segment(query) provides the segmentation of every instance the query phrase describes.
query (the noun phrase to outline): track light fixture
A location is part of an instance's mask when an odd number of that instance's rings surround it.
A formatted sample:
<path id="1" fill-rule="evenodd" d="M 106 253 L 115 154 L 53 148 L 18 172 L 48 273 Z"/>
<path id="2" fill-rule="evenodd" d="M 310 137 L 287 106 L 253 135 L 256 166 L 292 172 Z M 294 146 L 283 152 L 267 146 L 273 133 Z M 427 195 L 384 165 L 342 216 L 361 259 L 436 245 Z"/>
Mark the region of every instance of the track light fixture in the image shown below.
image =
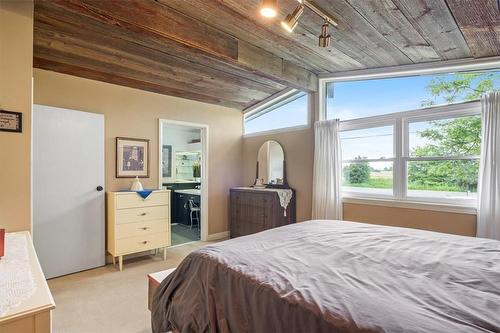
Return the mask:
<path id="1" fill-rule="evenodd" d="M 278 11 L 278 0 L 262 0 L 261 3 L 260 10 L 260 14 L 265 17 L 268 18 L 272 18 L 276 16 Z"/>
<path id="2" fill-rule="evenodd" d="M 322 48 L 331 46 L 330 45 L 331 40 L 331 36 L 329 33 L 329 25 L 328 21 L 325 20 L 324 24 L 323 24 L 321 29 L 321 33 L 319 37 L 319 47 L 323 47 Z"/>
<path id="3" fill-rule="evenodd" d="M 329 33 L 329 25 L 338 26 L 337 22 L 323 9 L 312 0 L 297 0 L 299 4 L 292 13 L 287 15 L 281 24 L 284 29 L 291 33 L 296 27 L 306 7 L 313 12 L 324 19 L 324 23 L 321 29 L 321 33 L 319 37 L 319 47 L 329 47 L 331 42 L 331 37 Z M 277 0 L 261 0 L 260 12 L 262 16 L 269 17 L 275 17 L 278 12 L 278 4 Z"/>
<path id="4" fill-rule="evenodd" d="M 303 4 L 299 4 L 292 13 L 293 14 L 288 14 L 285 19 L 281 22 L 281 25 L 289 32 L 293 32 L 293 31 L 298 24 L 298 21 L 304 11 L 304 6 Z"/>

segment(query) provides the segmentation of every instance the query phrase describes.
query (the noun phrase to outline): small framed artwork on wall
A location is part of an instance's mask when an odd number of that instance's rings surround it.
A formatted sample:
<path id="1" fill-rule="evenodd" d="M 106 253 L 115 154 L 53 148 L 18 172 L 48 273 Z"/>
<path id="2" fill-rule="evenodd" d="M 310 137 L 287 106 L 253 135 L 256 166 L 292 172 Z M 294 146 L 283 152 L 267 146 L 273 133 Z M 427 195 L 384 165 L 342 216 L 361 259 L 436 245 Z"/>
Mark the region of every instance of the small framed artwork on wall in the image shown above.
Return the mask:
<path id="1" fill-rule="evenodd" d="M 144 178 L 149 178 L 149 140 L 143 139 L 116 137 L 116 178 L 133 178 L 137 177 Z"/>
<path id="2" fill-rule="evenodd" d="M 21 133 L 22 131 L 22 113 L 18 112 L 14 112 L 2 110 L 0 110 L 0 131 L 13 132 Z"/>

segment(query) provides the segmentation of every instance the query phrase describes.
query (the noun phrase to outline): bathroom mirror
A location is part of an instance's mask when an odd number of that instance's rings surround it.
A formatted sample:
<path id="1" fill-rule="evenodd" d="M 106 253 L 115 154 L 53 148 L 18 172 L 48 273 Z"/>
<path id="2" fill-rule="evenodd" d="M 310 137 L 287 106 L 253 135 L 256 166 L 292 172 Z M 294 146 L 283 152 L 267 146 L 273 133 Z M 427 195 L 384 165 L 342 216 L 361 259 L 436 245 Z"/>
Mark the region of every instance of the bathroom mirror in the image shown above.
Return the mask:
<path id="1" fill-rule="evenodd" d="M 260 147 L 257 158 L 257 166 L 256 181 L 255 185 L 261 185 L 269 187 L 276 187 L 289 188 L 286 179 L 285 161 L 283 148 L 279 143 L 273 140 L 267 141 Z"/>

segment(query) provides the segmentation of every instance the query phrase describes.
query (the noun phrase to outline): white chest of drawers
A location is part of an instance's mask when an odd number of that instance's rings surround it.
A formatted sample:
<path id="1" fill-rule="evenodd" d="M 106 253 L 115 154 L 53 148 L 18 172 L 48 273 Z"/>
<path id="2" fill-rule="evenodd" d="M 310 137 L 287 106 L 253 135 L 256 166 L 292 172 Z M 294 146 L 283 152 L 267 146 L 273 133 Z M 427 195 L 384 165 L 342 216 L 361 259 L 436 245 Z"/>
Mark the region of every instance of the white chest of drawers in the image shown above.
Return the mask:
<path id="1" fill-rule="evenodd" d="M 123 256 L 129 254 L 156 249 L 163 248 L 164 259 L 166 260 L 166 247 L 170 246 L 170 190 L 160 190 L 152 192 L 145 200 L 134 192 L 107 192 L 107 250 L 113 257 L 113 264 L 115 261 L 115 257 L 119 257 L 119 267 L 121 272 L 123 265 Z"/>

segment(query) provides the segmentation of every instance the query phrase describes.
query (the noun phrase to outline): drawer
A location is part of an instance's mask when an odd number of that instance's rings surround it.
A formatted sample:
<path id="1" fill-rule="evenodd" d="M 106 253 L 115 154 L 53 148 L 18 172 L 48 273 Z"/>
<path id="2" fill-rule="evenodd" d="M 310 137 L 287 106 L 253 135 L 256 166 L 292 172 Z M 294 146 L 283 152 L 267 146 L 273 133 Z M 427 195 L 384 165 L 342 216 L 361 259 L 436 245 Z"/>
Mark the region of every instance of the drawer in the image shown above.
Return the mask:
<path id="1" fill-rule="evenodd" d="M 116 194 L 116 209 L 132 208 L 136 208 L 152 206 L 166 205 L 170 205 L 169 192 L 162 191 L 160 192 L 152 192 L 145 200 L 136 193 L 120 193 Z"/>
<path id="2" fill-rule="evenodd" d="M 168 232 L 168 222 L 164 220 L 152 220 L 154 221 L 149 221 L 130 223 L 120 224 L 116 225 L 116 232 L 115 236 L 117 240 L 118 239 L 147 235 L 151 234 L 155 234 Z"/>
<path id="3" fill-rule="evenodd" d="M 239 205 L 246 205 L 254 207 L 260 207 L 271 206 L 275 200 L 279 200 L 274 192 L 265 193 L 259 192 L 252 192 L 250 193 L 246 192 L 232 191 L 230 195 L 230 199 L 232 203 Z"/>
<path id="4" fill-rule="evenodd" d="M 150 207 L 138 208 L 133 208 L 116 210 L 115 215 L 115 224 L 121 224 L 137 222 L 153 220 L 158 220 L 162 219 L 168 222 L 168 218 L 169 214 L 170 206 L 154 206 Z"/>
<path id="5" fill-rule="evenodd" d="M 141 236 L 130 237 L 116 240 L 116 255 L 120 255 L 150 250 L 157 248 L 166 247 L 170 244 L 169 237 L 169 232 L 164 232 L 162 233 L 145 235 Z"/>

